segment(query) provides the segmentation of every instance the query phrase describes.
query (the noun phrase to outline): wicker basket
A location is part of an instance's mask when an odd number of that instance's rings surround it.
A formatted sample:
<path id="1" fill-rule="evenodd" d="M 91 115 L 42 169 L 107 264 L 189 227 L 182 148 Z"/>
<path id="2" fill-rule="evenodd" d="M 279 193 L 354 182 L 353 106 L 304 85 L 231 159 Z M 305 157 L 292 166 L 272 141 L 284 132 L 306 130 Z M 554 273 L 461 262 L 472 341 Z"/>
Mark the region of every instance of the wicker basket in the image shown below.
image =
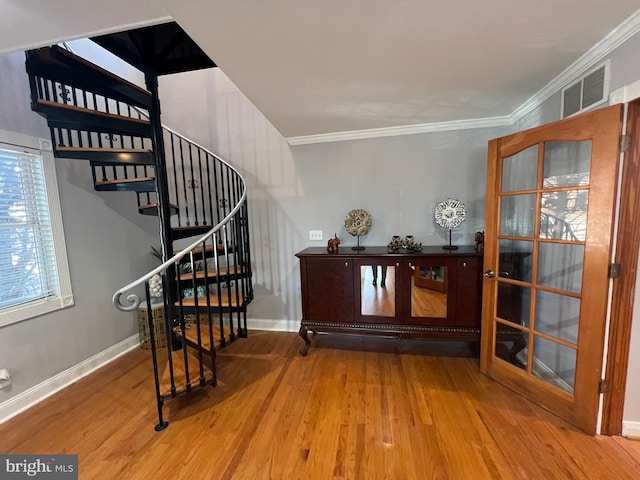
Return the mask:
<path id="1" fill-rule="evenodd" d="M 156 349 L 167 347 L 165 321 L 165 314 L 164 305 L 160 305 L 152 305 L 152 317 L 154 328 L 154 336 Z M 140 343 L 141 348 L 147 350 L 151 350 L 151 344 L 148 323 L 148 309 L 146 304 L 143 304 L 138 307 L 137 315 Z"/>

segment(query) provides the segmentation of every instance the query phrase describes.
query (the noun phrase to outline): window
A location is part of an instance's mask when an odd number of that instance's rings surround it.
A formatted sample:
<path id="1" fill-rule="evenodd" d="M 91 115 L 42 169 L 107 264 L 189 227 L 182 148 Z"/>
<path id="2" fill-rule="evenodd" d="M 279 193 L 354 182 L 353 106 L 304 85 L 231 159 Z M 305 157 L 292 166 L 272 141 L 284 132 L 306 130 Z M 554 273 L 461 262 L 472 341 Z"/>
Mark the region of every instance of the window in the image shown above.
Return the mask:
<path id="1" fill-rule="evenodd" d="M 49 141 L 0 131 L 0 326 L 5 325 L 73 305 L 73 299 L 68 268 L 53 156 Z"/>
<path id="2" fill-rule="evenodd" d="M 609 60 L 603 64 L 592 70 L 585 75 L 579 80 L 562 90 L 562 118 L 566 118 L 573 115 L 590 109 L 603 103 L 607 100 L 609 92 Z"/>

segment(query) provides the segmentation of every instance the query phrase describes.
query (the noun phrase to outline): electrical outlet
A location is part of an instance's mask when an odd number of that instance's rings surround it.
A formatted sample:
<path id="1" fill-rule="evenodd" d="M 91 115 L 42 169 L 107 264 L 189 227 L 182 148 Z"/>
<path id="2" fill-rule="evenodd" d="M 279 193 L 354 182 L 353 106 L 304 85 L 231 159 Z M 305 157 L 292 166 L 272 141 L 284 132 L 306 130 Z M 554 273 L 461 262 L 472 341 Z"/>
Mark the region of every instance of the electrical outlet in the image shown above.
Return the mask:
<path id="1" fill-rule="evenodd" d="M 1 368 L 0 369 L 0 389 L 6 388 L 7 387 L 11 385 L 11 377 L 9 369 L 7 367 L 3 367 Z"/>
<path id="2" fill-rule="evenodd" d="M 310 230 L 309 233 L 309 240 L 314 241 L 319 241 L 323 240 L 323 234 L 322 230 Z"/>

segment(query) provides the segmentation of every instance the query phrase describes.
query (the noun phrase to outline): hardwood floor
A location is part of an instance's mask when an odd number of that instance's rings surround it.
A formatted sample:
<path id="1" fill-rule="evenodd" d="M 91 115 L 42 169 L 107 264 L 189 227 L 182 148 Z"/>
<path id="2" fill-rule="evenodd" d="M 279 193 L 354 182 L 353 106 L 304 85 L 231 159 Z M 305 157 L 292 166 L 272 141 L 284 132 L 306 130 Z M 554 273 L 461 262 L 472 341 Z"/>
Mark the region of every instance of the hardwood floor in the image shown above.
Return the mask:
<path id="1" fill-rule="evenodd" d="M 295 333 L 250 331 L 248 339 L 240 339 L 219 353 L 219 385 L 185 398 L 169 401 L 164 410 L 171 425 L 163 432 L 154 432 L 156 418 L 149 352 L 137 349 L 0 426 L 0 453 L 78 453 L 80 479 L 406 479 L 640 479 L 640 452 L 628 439 L 588 436 L 478 373 L 478 362 L 466 344 L 319 334 L 307 358 L 297 354 L 302 342 Z"/>

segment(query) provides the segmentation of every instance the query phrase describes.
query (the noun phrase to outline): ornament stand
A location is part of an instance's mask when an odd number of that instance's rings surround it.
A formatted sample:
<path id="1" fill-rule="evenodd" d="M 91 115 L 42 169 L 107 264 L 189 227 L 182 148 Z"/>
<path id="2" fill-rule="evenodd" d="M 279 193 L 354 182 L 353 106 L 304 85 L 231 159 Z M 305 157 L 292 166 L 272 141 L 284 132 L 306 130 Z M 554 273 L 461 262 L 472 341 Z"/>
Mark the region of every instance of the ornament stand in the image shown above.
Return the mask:
<path id="1" fill-rule="evenodd" d="M 452 229 L 448 229 L 449 231 L 449 244 L 442 247 L 445 250 L 451 251 L 453 250 L 457 250 L 459 247 L 456 245 L 452 245 Z"/>
<path id="2" fill-rule="evenodd" d="M 362 246 L 360 246 L 359 239 L 360 239 L 360 235 L 357 235 L 357 246 L 351 247 L 351 249 L 357 251 L 361 251 L 366 249 L 366 247 Z"/>

